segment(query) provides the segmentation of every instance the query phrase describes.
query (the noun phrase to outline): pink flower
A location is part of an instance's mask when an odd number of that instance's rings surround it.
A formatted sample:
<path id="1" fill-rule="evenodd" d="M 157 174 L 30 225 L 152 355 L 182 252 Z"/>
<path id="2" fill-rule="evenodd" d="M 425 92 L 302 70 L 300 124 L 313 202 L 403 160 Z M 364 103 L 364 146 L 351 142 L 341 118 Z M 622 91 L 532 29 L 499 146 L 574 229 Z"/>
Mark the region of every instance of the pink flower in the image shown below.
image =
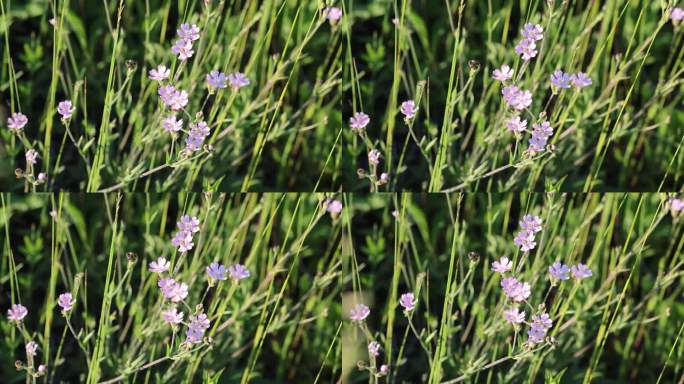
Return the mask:
<path id="1" fill-rule="evenodd" d="M 534 40 L 528 39 L 522 39 L 515 48 L 515 52 L 521 56 L 523 60 L 528 61 L 533 58 L 537 56 L 537 49 L 536 44 Z"/>
<path id="2" fill-rule="evenodd" d="M 352 309 L 350 312 L 350 319 L 353 321 L 362 321 L 370 314 L 370 310 L 369 307 L 363 304 L 356 304 Z"/>
<path id="3" fill-rule="evenodd" d="M 15 113 L 13 113 L 10 118 L 8 118 L 7 122 L 8 126 L 11 131 L 18 131 L 22 129 L 27 124 L 28 120 L 28 118 L 23 114 L 19 112 Z"/>
<path id="4" fill-rule="evenodd" d="M 191 40 L 184 39 L 177 39 L 172 47 L 172 52 L 178 56 L 179 60 L 184 61 L 192 57 L 194 53 L 192 44 Z"/>
<path id="5" fill-rule="evenodd" d="M 556 261 L 550 266 L 548 270 L 553 279 L 558 280 L 568 280 L 569 278 L 570 269 L 567 265 L 563 264 L 560 261 Z"/>
<path id="6" fill-rule="evenodd" d="M 514 73 L 512 69 L 507 65 L 503 64 L 500 68 L 501 69 L 495 69 L 493 72 L 493 78 L 496 80 L 503 82 L 512 78 Z"/>
<path id="7" fill-rule="evenodd" d="M 162 273 L 168 271 L 168 270 L 170 266 L 170 262 L 168 261 L 163 257 L 159 257 L 156 261 L 153 261 L 149 263 L 149 270 L 154 273 Z"/>
<path id="8" fill-rule="evenodd" d="M 367 347 L 369 355 L 372 356 L 376 357 L 379 355 L 380 345 L 377 341 L 371 341 L 368 345 Z"/>
<path id="9" fill-rule="evenodd" d="M 585 265 L 581 263 L 579 263 L 579 264 L 572 266 L 570 271 L 574 278 L 579 281 L 592 276 L 593 275 L 591 269 L 589 268 Z"/>
<path id="10" fill-rule="evenodd" d="M 61 309 L 66 312 L 67 312 L 71 310 L 76 301 L 73 299 L 72 294 L 67 292 L 68 293 L 63 293 L 59 295 L 58 300 L 58 305 L 63 308 Z"/>
<path id="11" fill-rule="evenodd" d="M 368 160 L 370 164 L 374 165 L 378 165 L 380 160 L 380 153 L 378 150 L 374 149 L 372 149 L 368 154 Z"/>
<path id="12" fill-rule="evenodd" d="M 180 25 L 180 27 L 177 31 L 179 38 L 187 40 L 191 42 L 199 39 L 200 30 L 198 26 L 195 24 L 190 25 L 186 23 Z"/>
<path id="13" fill-rule="evenodd" d="M 338 214 L 342 211 L 343 206 L 341 201 L 337 200 L 328 199 L 327 202 L 326 211 L 332 214 Z"/>
<path id="14" fill-rule="evenodd" d="M 401 295 L 399 302 L 402 307 L 404 307 L 404 311 L 409 311 L 413 310 L 417 301 L 414 296 L 414 294 L 409 292 L 410 293 L 405 293 Z"/>
<path id="15" fill-rule="evenodd" d="M 27 165 L 32 165 L 36 164 L 38 156 L 38 154 L 34 149 L 30 149 L 25 153 L 25 157 Z"/>
<path id="16" fill-rule="evenodd" d="M 520 116 L 516 115 L 506 121 L 506 126 L 508 130 L 514 133 L 519 133 L 524 132 L 527 127 L 527 121 L 520 118 Z"/>
<path id="17" fill-rule="evenodd" d="M 28 311 L 26 307 L 20 304 L 15 304 L 11 306 L 11 308 L 7 311 L 8 315 L 8 319 L 11 321 L 15 321 L 18 322 L 22 320 L 28 313 Z"/>
<path id="18" fill-rule="evenodd" d="M 250 277 L 250 271 L 243 265 L 238 263 L 233 265 L 228 268 L 228 275 L 229 273 L 231 279 L 236 283 L 243 279 Z"/>
<path id="19" fill-rule="evenodd" d="M 342 11 L 340 8 L 336 7 L 331 7 L 329 6 L 325 8 L 324 13 L 325 17 L 329 20 L 331 24 L 335 24 L 342 16 Z"/>
<path id="20" fill-rule="evenodd" d="M 418 109 L 415 104 L 414 100 L 403 101 L 400 107 L 400 111 L 404 115 L 406 119 L 410 119 L 414 117 Z"/>
<path id="21" fill-rule="evenodd" d="M 26 355 L 29 356 L 33 357 L 36 356 L 38 347 L 37 343 L 33 342 L 35 341 L 31 341 L 25 345 L 25 347 Z"/>
<path id="22" fill-rule="evenodd" d="M 170 132 L 177 132 L 181 130 L 182 130 L 183 124 L 183 120 L 181 119 L 176 119 L 175 115 L 170 115 L 162 120 L 162 127 L 165 131 Z"/>
<path id="23" fill-rule="evenodd" d="M 162 313 L 162 319 L 166 322 L 173 325 L 178 324 L 181 322 L 184 316 L 184 312 L 179 312 L 173 307 L 172 307 L 167 310 L 163 312 Z"/>
<path id="24" fill-rule="evenodd" d="M 357 112 L 349 119 L 350 127 L 354 130 L 361 130 L 365 128 L 369 123 L 370 121 L 370 117 L 366 114 L 362 112 Z"/>
<path id="25" fill-rule="evenodd" d="M 511 308 L 509 309 L 504 311 L 504 319 L 511 324 L 518 324 L 523 322 L 525 318 L 525 311 L 521 312 L 516 308 Z"/>
<path id="26" fill-rule="evenodd" d="M 542 40 L 543 36 L 543 30 L 542 26 L 538 24 L 526 23 L 523 28 L 521 32 L 522 36 L 526 39 L 534 41 Z"/>
<path id="27" fill-rule="evenodd" d="M 63 120 L 66 120 L 70 118 L 75 110 L 76 109 L 72 106 L 72 102 L 70 100 L 66 100 L 58 103 L 57 112 L 61 115 Z"/>
<path id="28" fill-rule="evenodd" d="M 492 270 L 498 273 L 502 274 L 512 269 L 512 262 L 506 257 L 502 257 L 497 261 L 492 262 Z"/>
<path id="29" fill-rule="evenodd" d="M 156 69 L 155 67 L 149 71 L 149 75 L 150 79 L 157 81 L 162 81 L 169 78 L 170 74 L 170 70 L 165 67 L 166 66 L 159 64 Z"/>
<path id="30" fill-rule="evenodd" d="M 573 86 L 579 89 L 586 87 L 592 84 L 592 80 L 586 73 L 580 72 L 575 74 L 571 75 L 570 80 Z"/>
<path id="31" fill-rule="evenodd" d="M 670 19 L 674 22 L 681 22 L 684 18 L 684 9 L 678 7 L 672 8 L 670 14 Z"/>

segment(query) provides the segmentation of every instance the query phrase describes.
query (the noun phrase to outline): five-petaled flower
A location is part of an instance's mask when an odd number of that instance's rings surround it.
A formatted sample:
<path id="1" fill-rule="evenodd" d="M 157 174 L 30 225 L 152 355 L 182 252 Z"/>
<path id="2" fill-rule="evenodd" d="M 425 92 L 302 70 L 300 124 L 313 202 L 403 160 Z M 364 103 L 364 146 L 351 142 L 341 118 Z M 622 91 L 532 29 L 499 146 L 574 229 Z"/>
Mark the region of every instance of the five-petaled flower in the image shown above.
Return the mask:
<path id="1" fill-rule="evenodd" d="M 206 80 L 209 87 L 218 88 L 226 88 L 228 79 L 225 73 L 220 72 L 217 70 L 213 70 L 206 76 Z"/>
<path id="2" fill-rule="evenodd" d="M 402 307 L 403 307 L 405 311 L 412 311 L 416 305 L 417 301 L 414 296 L 414 294 L 409 292 L 410 293 L 405 293 L 401 295 L 399 302 Z"/>
<path id="3" fill-rule="evenodd" d="M 511 261 L 506 257 L 502 257 L 497 261 L 492 262 L 492 270 L 498 273 L 503 274 L 506 272 L 511 270 L 513 265 Z"/>
<path id="4" fill-rule="evenodd" d="M 227 269 L 222 265 L 216 262 L 211 262 L 210 266 L 206 267 L 206 272 L 209 277 L 216 280 L 225 280 L 227 279 L 226 272 L 227 274 Z"/>
<path id="5" fill-rule="evenodd" d="M 498 69 L 493 70 L 493 78 L 496 80 L 503 82 L 508 80 L 512 78 L 514 74 L 513 70 L 507 65 L 505 64 Z"/>
<path id="6" fill-rule="evenodd" d="M 166 322 L 173 325 L 178 324 L 183 320 L 184 314 L 183 312 L 178 312 L 176 308 L 172 307 L 161 313 L 163 314 L 162 315 L 162 319 Z"/>
<path id="7" fill-rule="evenodd" d="M 7 311 L 8 315 L 8 319 L 11 321 L 15 321 L 18 322 L 23 320 L 23 319 L 28 313 L 28 311 L 26 307 L 20 304 L 15 304 L 11 306 L 11 308 Z"/>
<path id="8" fill-rule="evenodd" d="M 228 75 L 227 78 L 230 85 L 233 90 L 237 91 L 246 86 L 250 84 L 250 79 L 243 73 L 239 72 L 235 72 Z"/>
<path id="9" fill-rule="evenodd" d="M 590 268 L 584 264 L 580 263 L 571 267 L 571 272 L 574 278 L 578 280 L 578 281 L 592 276 L 592 272 Z"/>
<path id="10" fill-rule="evenodd" d="M 159 64 L 156 68 L 151 69 L 149 72 L 149 76 L 151 80 L 160 81 L 162 81 L 169 78 L 170 74 L 170 69 L 168 69 L 163 65 Z"/>
<path id="11" fill-rule="evenodd" d="M 250 272 L 246 267 L 246 266 L 238 263 L 228 267 L 228 273 L 230 277 L 233 281 L 237 283 L 241 280 L 249 277 L 250 276 Z"/>
<path id="12" fill-rule="evenodd" d="M 76 302 L 73 298 L 71 293 L 67 292 L 59 295 L 58 300 L 58 304 L 62 309 L 62 311 L 67 312 L 71 310 L 73 306 Z"/>
<path id="13" fill-rule="evenodd" d="M 570 269 L 567 265 L 563 264 L 559 261 L 555 261 L 548 269 L 549 273 L 553 279 L 558 280 L 568 280 L 569 278 Z"/>
<path id="14" fill-rule="evenodd" d="M 415 115 L 417 113 L 418 109 L 413 100 L 408 100 L 401 103 L 400 109 L 401 113 L 405 116 L 405 119 L 412 119 Z"/>
<path id="15" fill-rule="evenodd" d="M 368 315 L 370 314 L 370 310 L 369 307 L 364 304 L 356 304 L 352 309 L 350 312 L 350 319 L 353 321 L 361 321 L 365 320 Z"/>
<path id="16" fill-rule="evenodd" d="M 11 115 L 11 117 L 9 117 L 7 121 L 8 127 L 11 131 L 15 131 L 16 132 L 22 129 L 28 123 L 28 119 L 25 115 L 20 112 L 16 112 Z"/>
<path id="17" fill-rule="evenodd" d="M 370 117 L 366 114 L 362 112 L 356 112 L 349 120 L 350 127 L 354 130 L 362 130 L 368 125 L 370 121 Z"/>
<path id="18" fill-rule="evenodd" d="M 149 263 L 149 270 L 154 273 L 161 273 L 165 272 L 169 269 L 170 265 L 170 262 L 168 261 L 163 257 L 159 257 L 156 261 L 153 261 Z"/>
<path id="19" fill-rule="evenodd" d="M 504 311 L 504 319 L 511 324 L 517 324 L 522 323 L 525 319 L 525 313 L 524 311 L 520 312 L 518 308 L 511 308 L 509 309 Z"/>
<path id="20" fill-rule="evenodd" d="M 75 110 L 76 109 L 72 106 L 72 102 L 69 100 L 65 100 L 58 103 L 57 112 L 62 116 L 62 120 L 67 120 L 71 118 L 72 114 Z"/>

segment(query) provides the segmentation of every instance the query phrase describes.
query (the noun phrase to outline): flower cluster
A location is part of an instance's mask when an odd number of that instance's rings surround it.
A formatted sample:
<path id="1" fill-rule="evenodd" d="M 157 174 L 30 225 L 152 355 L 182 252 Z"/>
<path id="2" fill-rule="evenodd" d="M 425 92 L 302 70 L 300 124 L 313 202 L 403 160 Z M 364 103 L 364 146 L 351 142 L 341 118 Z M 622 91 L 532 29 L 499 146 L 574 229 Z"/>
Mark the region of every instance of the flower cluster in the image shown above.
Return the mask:
<path id="1" fill-rule="evenodd" d="M 550 125 L 548 121 L 543 120 L 541 123 L 533 125 L 533 129 L 531 135 L 528 142 L 529 146 L 528 150 L 532 153 L 538 153 L 544 151 L 548 141 L 548 138 L 553 135 L 553 130 Z"/>
<path id="2" fill-rule="evenodd" d="M 528 325 L 530 325 L 530 329 L 528 331 L 528 342 L 533 345 L 542 342 L 545 338 L 548 330 L 552 327 L 553 323 L 550 317 L 547 313 L 542 312 L 541 314 L 536 315 L 532 316 L 532 322 Z"/>
<path id="3" fill-rule="evenodd" d="M 22 361 L 18 360 L 16 366 L 18 370 L 26 370 L 27 374 L 34 378 L 33 382 L 35 383 L 35 378 L 45 375 L 47 372 L 47 367 L 45 364 L 41 364 L 36 368 L 34 368 L 34 359 L 37 354 L 38 345 L 34 340 L 29 340 L 25 345 L 25 351 L 28 363 L 28 365 L 24 365 Z M 26 334 L 26 331 L 21 323 L 28 314 L 28 309 L 24 306 L 20 304 L 13 304 L 10 309 L 7 310 L 7 317 L 10 322 L 14 322 L 20 329 L 22 333 Z M 59 296 L 61 299 L 64 294 Z M 29 381 L 28 375 L 27 382 Z M 69 299 L 71 296 L 69 293 Z M 61 306 L 62 304 L 58 302 Z"/>
<path id="4" fill-rule="evenodd" d="M 537 56 L 538 51 L 537 50 L 536 42 L 543 39 L 543 28 L 538 24 L 526 23 L 521 32 L 523 37 L 515 48 L 515 52 L 522 57 L 523 60 L 528 61 Z"/>
<path id="5" fill-rule="evenodd" d="M 555 261 L 548 269 L 552 282 L 569 280 L 571 274 L 578 282 L 593 275 L 592 271 L 585 264 L 579 263 L 570 267 L 568 265 L 564 264 L 559 261 Z"/>
<path id="6" fill-rule="evenodd" d="M 536 243 L 535 238 L 535 234 L 541 230 L 542 221 L 540 217 L 528 214 L 526 214 L 520 222 L 521 231 L 515 236 L 514 243 L 524 252 L 528 252 L 536 247 Z"/>
<path id="7" fill-rule="evenodd" d="M 169 85 L 159 87 L 158 93 L 161 99 L 165 106 L 169 107 L 172 111 L 177 111 L 184 108 L 188 103 L 188 93 L 183 90 L 177 90 L 173 85 Z"/>
<path id="8" fill-rule="evenodd" d="M 193 344 L 201 342 L 205 332 L 210 326 L 210 322 L 206 314 L 202 313 L 190 317 L 190 323 L 188 324 L 188 328 L 186 332 L 186 342 Z"/>
<path id="9" fill-rule="evenodd" d="M 169 278 L 162 278 L 158 281 L 158 285 L 161 291 L 163 296 L 174 303 L 182 302 L 188 295 L 188 285 L 182 282 L 178 282 L 172 278 L 168 277 Z"/>
<path id="10" fill-rule="evenodd" d="M 184 253 L 192 249 L 194 245 L 193 238 L 194 233 L 199 232 L 199 221 L 195 216 L 183 215 L 177 223 L 178 230 L 172 240 L 172 244 L 176 247 L 178 247 L 179 252 Z"/>
<path id="11" fill-rule="evenodd" d="M 190 130 L 186 139 L 186 150 L 190 152 L 198 151 L 201 147 L 206 137 L 208 137 L 210 133 L 210 129 L 207 123 L 203 121 L 198 121 L 200 122 L 190 124 Z"/>
<path id="12" fill-rule="evenodd" d="M 527 108 L 531 105 L 532 101 L 532 93 L 529 91 L 521 89 L 514 85 L 510 85 L 502 88 L 502 94 L 505 102 L 512 108 L 517 111 L 521 111 Z"/>
<path id="13" fill-rule="evenodd" d="M 592 84 L 592 80 L 586 73 L 580 72 L 574 74 L 566 73 L 559 69 L 554 71 L 550 78 L 550 81 L 553 87 L 560 89 L 568 89 L 572 86 L 578 89 L 581 89 L 588 86 Z"/>
<path id="14" fill-rule="evenodd" d="M 194 53 L 193 48 L 193 42 L 199 39 L 199 35 L 200 31 L 199 27 L 195 24 L 190 25 L 184 22 L 177 31 L 178 37 L 172 48 L 172 52 L 178 56 L 179 60 L 184 61 L 193 56 Z"/>

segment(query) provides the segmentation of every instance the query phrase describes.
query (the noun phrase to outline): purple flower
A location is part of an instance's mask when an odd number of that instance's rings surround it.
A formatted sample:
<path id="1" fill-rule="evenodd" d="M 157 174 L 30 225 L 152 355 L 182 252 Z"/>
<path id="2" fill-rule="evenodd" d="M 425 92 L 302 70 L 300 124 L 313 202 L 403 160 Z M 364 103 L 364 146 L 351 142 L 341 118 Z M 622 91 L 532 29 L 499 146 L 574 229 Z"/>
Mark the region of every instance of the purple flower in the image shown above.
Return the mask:
<path id="1" fill-rule="evenodd" d="M 164 272 L 168 270 L 170 266 L 170 262 L 168 262 L 164 257 L 160 257 L 155 261 L 153 261 L 149 263 L 149 270 L 154 273 L 160 273 Z"/>
<path id="2" fill-rule="evenodd" d="M 524 230 L 534 233 L 540 232 L 542 229 L 541 224 L 542 226 L 542 219 L 538 216 L 527 214 L 522 217 L 519 223 L 520 227 Z"/>
<path id="3" fill-rule="evenodd" d="M 328 6 L 329 7 L 326 7 L 323 14 L 331 23 L 331 24 L 335 24 L 342 16 L 342 11 L 340 8 L 336 7 L 332 7 Z"/>
<path id="4" fill-rule="evenodd" d="M 149 71 L 149 75 L 150 79 L 157 81 L 162 81 L 169 78 L 170 74 L 170 70 L 165 67 L 165 66 L 160 64 L 155 68 L 154 68 Z"/>
<path id="5" fill-rule="evenodd" d="M 227 83 L 227 76 L 223 73 L 216 70 L 212 70 L 206 77 L 206 80 L 209 87 L 220 88 L 226 88 L 227 86 L 226 81 Z"/>
<path id="6" fill-rule="evenodd" d="M 181 130 L 182 130 L 183 124 L 183 120 L 181 119 L 176 119 L 175 115 L 170 115 L 162 120 L 162 127 L 165 131 L 170 132 L 177 132 Z"/>
<path id="7" fill-rule="evenodd" d="M 8 127 L 11 131 L 18 131 L 22 129 L 27 124 L 28 120 L 28 118 L 23 114 L 19 112 L 16 113 L 13 113 L 10 118 L 9 117 L 7 121 Z"/>
<path id="8" fill-rule="evenodd" d="M 63 120 L 67 120 L 67 119 L 71 118 L 72 114 L 75 110 L 76 109 L 72 106 L 72 102 L 70 100 L 66 100 L 58 103 L 57 112 L 61 115 Z"/>
<path id="9" fill-rule="evenodd" d="M 553 132 L 553 130 L 550 125 L 551 124 L 547 121 L 542 121 L 541 123 L 533 125 L 533 134 L 544 137 L 548 137 L 552 136 Z M 541 225 L 541 220 L 540 223 Z"/>
<path id="10" fill-rule="evenodd" d="M 182 231 L 178 231 L 172 239 L 172 244 L 177 247 L 179 252 L 184 253 L 192 249 L 194 245 L 192 235 Z"/>
<path id="11" fill-rule="evenodd" d="M 550 78 L 552 85 L 558 88 L 566 89 L 570 89 L 570 83 L 574 78 L 568 73 L 566 73 L 559 69 L 559 70 L 554 71 Z"/>
<path id="12" fill-rule="evenodd" d="M 552 327 L 552 322 L 548 314 L 543 313 L 532 317 L 532 322 L 530 325 L 530 330 L 528 330 L 528 342 L 532 344 L 536 344 L 542 342 L 546 336 L 547 330 Z"/>
<path id="13" fill-rule="evenodd" d="M 418 109 L 415 104 L 414 100 L 403 101 L 400 107 L 400 112 L 404 115 L 406 119 L 410 119 L 414 117 Z"/>
<path id="14" fill-rule="evenodd" d="M 200 149 L 206 137 L 210 135 L 210 130 L 206 122 L 202 121 L 195 124 L 190 124 L 190 130 L 186 139 L 186 149 L 192 152 L 196 151 Z"/>
<path id="15" fill-rule="evenodd" d="M 368 153 L 368 160 L 370 164 L 374 165 L 378 165 L 380 160 L 380 153 L 378 150 L 374 149 Z"/>
<path id="16" fill-rule="evenodd" d="M 536 344 L 542 342 L 544 339 L 546 335 L 546 330 L 542 328 L 538 327 L 533 327 L 528 330 L 528 342 L 532 344 Z"/>
<path id="17" fill-rule="evenodd" d="M 200 342 L 205 332 L 210 326 L 210 322 L 208 319 L 206 314 L 201 313 L 201 314 L 194 316 L 190 316 L 190 323 L 188 324 L 187 337 L 187 342 L 192 343 L 196 343 Z"/>
<path id="18" fill-rule="evenodd" d="M 532 318 L 533 325 L 546 329 L 548 329 L 552 327 L 553 323 L 548 314 L 546 313 L 542 313 L 538 315 L 534 315 Z"/>
<path id="19" fill-rule="evenodd" d="M 574 278 L 578 280 L 578 281 L 592 276 L 592 272 L 590 268 L 589 268 L 585 265 L 581 263 L 571 267 L 571 272 Z"/>
<path id="20" fill-rule="evenodd" d="M 250 271 L 243 265 L 238 263 L 233 265 L 228 268 L 228 272 L 230 276 L 230 277 L 235 283 L 239 283 L 240 280 L 250 277 Z"/>
<path id="21" fill-rule="evenodd" d="M 197 217 L 187 215 L 183 215 L 177 223 L 177 226 L 180 231 L 187 232 L 193 234 L 199 231 L 199 227 L 200 223 Z"/>
<path id="22" fill-rule="evenodd" d="M 71 293 L 67 292 L 68 293 L 64 293 L 60 294 L 57 301 L 59 306 L 63 308 L 61 309 L 66 312 L 70 311 L 75 303 L 76 302 L 73 298 Z"/>
<path id="23" fill-rule="evenodd" d="M 28 312 L 27 308 L 20 304 L 15 304 L 10 307 L 12 308 L 7 311 L 8 315 L 8 319 L 11 321 L 16 321 L 18 322 L 22 320 L 28 313 Z"/>
<path id="24" fill-rule="evenodd" d="M 528 151 L 532 153 L 537 153 L 542 152 L 544 151 L 547 144 L 547 142 L 548 138 L 543 136 L 538 136 L 533 133 L 533 134 L 528 141 L 529 146 Z"/>
<path id="25" fill-rule="evenodd" d="M 207 315 L 203 313 L 199 313 L 201 314 L 194 316 L 190 316 L 190 322 L 189 327 L 206 330 L 210 327 L 210 322 L 208 319 Z"/>
<path id="26" fill-rule="evenodd" d="M 343 207 L 342 202 L 338 200 L 328 199 L 327 202 L 326 211 L 332 214 L 339 214 L 341 211 Z"/>
<path id="27" fill-rule="evenodd" d="M 508 130 L 514 133 L 519 133 L 524 132 L 527 127 L 527 122 L 526 120 L 522 120 L 519 115 L 518 117 L 517 115 L 511 118 L 506 122 L 506 126 Z"/>
<path id="28" fill-rule="evenodd" d="M 521 323 L 524 321 L 525 317 L 525 311 L 521 312 L 516 308 L 511 308 L 509 309 L 504 311 L 504 319 L 512 325 Z"/>
<path id="29" fill-rule="evenodd" d="M 41 364 L 38 366 L 37 373 L 41 375 L 42 375 L 46 373 L 47 366 L 45 364 Z"/>
<path id="30" fill-rule="evenodd" d="M 684 20 L 684 9 L 677 7 L 671 9 L 670 15 L 670 19 L 674 22 L 679 22 L 683 20 Z"/>
<path id="31" fill-rule="evenodd" d="M 560 280 L 568 280 L 569 278 L 570 269 L 567 265 L 563 264 L 559 261 L 555 261 L 548 269 L 549 273 L 553 279 Z"/>
<path id="32" fill-rule="evenodd" d="M 492 262 L 492 270 L 498 273 L 502 274 L 512 269 L 512 262 L 506 257 L 502 257 L 497 261 Z"/>
<path id="33" fill-rule="evenodd" d="M 401 295 L 399 302 L 402 307 L 404 307 L 405 312 L 406 311 L 412 311 L 414 308 L 417 301 L 414 296 L 414 294 L 409 292 L 410 293 L 405 293 Z"/>
<path id="34" fill-rule="evenodd" d="M 176 90 L 173 86 L 169 85 L 167 86 L 163 86 L 159 88 L 158 92 L 163 103 L 168 107 L 175 111 L 181 109 L 187 105 L 188 101 L 188 95 L 186 91 L 182 91 Z"/>
<path id="35" fill-rule="evenodd" d="M 178 56 L 179 60 L 184 61 L 193 56 L 194 52 L 193 49 L 192 41 L 187 39 L 179 38 L 181 39 L 177 39 L 172 47 L 172 52 Z"/>
<path id="36" fill-rule="evenodd" d="M 178 324 L 182 322 L 184 316 L 184 312 L 179 312 L 173 307 L 172 307 L 167 310 L 163 312 L 162 313 L 162 319 L 166 322 L 172 325 Z"/>
<path id="37" fill-rule="evenodd" d="M 377 341 L 372 341 L 367 345 L 369 355 L 372 356 L 376 357 L 379 355 L 380 345 Z"/>
<path id="38" fill-rule="evenodd" d="M 518 281 L 517 279 L 512 277 L 503 278 L 500 284 L 506 296 L 516 302 L 520 302 L 526 300 L 530 296 L 531 292 L 531 286 L 527 283 Z"/>
<path id="39" fill-rule="evenodd" d="M 494 79 L 499 81 L 504 82 L 512 78 L 514 73 L 513 71 L 508 65 L 504 64 L 499 69 L 495 69 L 493 72 L 493 77 Z"/>
<path id="40" fill-rule="evenodd" d="M 592 80 L 586 73 L 580 72 L 575 74 L 571 75 L 570 81 L 571 81 L 573 86 L 579 89 L 583 88 L 592 84 Z"/>
<path id="41" fill-rule="evenodd" d="M 250 82 L 249 78 L 245 76 L 246 75 L 240 72 L 236 72 L 228 75 L 227 77 L 232 89 L 236 91 L 250 84 Z"/>
<path id="42" fill-rule="evenodd" d="M 30 149 L 25 153 L 25 157 L 27 165 L 32 165 L 36 164 L 38 156 L 38 154 L 34 149 Z"/>
<path id="43" fill-rule="evenodd" d="M 158 283 L 164 297 L 170 300 L 175 303 L 179 302 L 186 298 L 188 294 L 188 288 L 187 284 L 177 282 L 171 278 L 161 278 Z"/>
<path id="44" fill-rule="evenodd" d="M 533 232 L 523 230 L 518 233 L 514 239 L 514 244 L 520 247 L 523 252 L 528 252 L 535 248 L 536 244 Z"/>
<path id="45" fill-rule="evenodd" d="M 204 335 L 204 331 L 202 329 L 194 328 L 189 327 L 186 332 L 186 342 L 191 343 L 200 343 Z"/>
<path id="46" fill-rule="evenodd" d="M 361 130 L 365 128 L 369 123 L 370 121 L 370 117 L 366 114 L 362 112 L 357 112 L 349 119 L 350 127 L 354 130 Z"/>
<path id="47" fill-rule="evenodd" d="M 225 280 L 228 278 L 226 277 L 227 269 L 223 265 L 216 263 L 218 262 L 214 262 L 209 265 L 211 266 L 206 267 L 206 272 L 209 277 L 216 280 Z"/>
<path id="48" fill-rule="evenodd" d="M 511 85 L 503 88 L 502 90 L 502 94 L 506 103 L 513 108 L 518 111 L 523 110 L 531 105 L 532 101 L 532 95 L 530 91 L 522 90 L 515 86 Z"/>
<path id="49" fill-rule="evenodd" d="M 177 28 L 177 33 L 180 39 L 187 40 L 191 42 L 199 39 L 200 30 L 195 23 L 191 27 L 188 23 L 183 23 L 178 30 Z"/>
<path id="50" fill-rule="evenodd" d="M 515 48 L 515 52 L 521 56 L 524 61 L 528 61 L 533 58 L 537 56 L 538 51 L 537 50 L 536 44 L 534 40 L 528 39 L 522 39 Z"/>
<path id="51" fill-rule="evenodd" d="M 370 310 L 369 307 L 363 304 L 356 304 L 352 309 L 350 312 L 350 319 L 353 321 L 362 321 L 370 314 Z"/>
<path id="52" fill-rule="evenodd" d="M 25 347 L 26 355 L 29 356 L 33 357 L 36 356 L 38 347 L 37 343 L 33 342 L 35 341 L 31 341 L 25 345 Z"/>
<path id="53" fill-rule="evenodd" d="M 522 36 L 526 39 L 534 41 L 542 40 L 543 36 L 543 30 L 542 26 L 538 24 L 526 23 L 523 28 L 521 32 Z"/>

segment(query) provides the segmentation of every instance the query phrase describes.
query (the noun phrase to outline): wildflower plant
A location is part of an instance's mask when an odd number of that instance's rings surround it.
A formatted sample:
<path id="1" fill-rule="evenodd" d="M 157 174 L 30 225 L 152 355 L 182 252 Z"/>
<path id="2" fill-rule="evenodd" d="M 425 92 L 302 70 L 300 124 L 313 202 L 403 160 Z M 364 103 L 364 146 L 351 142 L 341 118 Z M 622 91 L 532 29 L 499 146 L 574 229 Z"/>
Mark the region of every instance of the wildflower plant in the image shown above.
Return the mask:
<path id="1" fill-rule="evenodd" d="M 350 381 L 451 383 L 487 381 L 500 382 L 532 382 L 552 377 L 560 381 L 589 382 L 598 379 L 621 381 L 657 381 L 659 376 L 677 379 L 681 363 L 668 364 L 670 351 L 680 343 L 673 338 L 680 332 L 683 316 L 667 311 L 668 303 L 684 293 L 676 280 L 684 265 L 678 250 L 681 241 L 667 239 L 681 232 L 681 224 L 672 220 L 666 205 L 668 194 L 556 194 L 552 193 L 428 195 L 407 193 L 382 195 L 349 194 L 354 203 L 344 208 L 355 214 L 345 232 L 354 248 L 343 263 L 344 276 L 348 276 L 341 304 L 347 317 L 342 355 L 343 371 Z M 639 329 L 658 343 L 649 342 L 640 353 L 632 349 L 636 341 L 626 336 Z M 627 347 L 637 355 L 625 359 L 607 352 L 614 347 Z M 532 239 L 537 245 L 526 252 L 512 241 L 515 237 Z M 356 305 L 360 301 L 369 307 L 370 314 L 361 320 L 366 311 Z M 665 284 L 660 289 L 639 291 L 654 284 Z M 657 323 L 659 327 L 644 327 L 642 319 Z M 611 219 L 629 217 L 629 222 Z"/>
<path id="2" fill-rule="evenodd" d="M 125 382 L 149 375 L 150 380 L 161 382 L 193 381 L 209 374 L 217 380 L 232 380 L 236 375 L 250 381 L 260 378 L 277 381 L 315 382 L 316 376 L 331 380 L 341 364 L 328 353 L 330 346 L 338 342 L 333 329 L 340 319 L 333 315 L 339 292 L 335 284 L 340 272 L 326 267 L 338 263 L 339 245 L 331 247 L 327 238 L 341 225 L 322 218 L 326 215 L 319 202 L 324 196 L 310 195 L 302 200 L 297 195 L 253 194 L 231 196 L 189 193 L 182 196 L 136 194 L 106 195 L 73 194 L 33 196 L 2 194 L 0 203 L 10 224 L 2 230 L 11 237 L 11 246 L 0 251 L 0 272 L 9 278 L 0 287 L 8 296 L 0 298 L 0 350 L 0 371 L 5 381 L 52 382 Z M 50 232 L 60 238 L 52 247 L 42 248 L 45 240 L 50 243 Z M 304 227 L 288 225 L 295 216 L 302 216 Z M 37 229 L 27 236 L 23 223 L 31 222 Z M 183 251 L 171 241 L 175 238 L 182 238 Z M 35 210 L 17 209 L 30 201 Z M 135 362 L 123 357 L 135 354 Z M 159 215 L 165 206 L 169 215 Z M 252 220 L 263 214 L 264 220 Z"/>
<path id="3" fill-rule="evenodd" d="M 131 8 L 118 0 L 85 8 L 69 2 L 49 10 L 39 0 L 28 1 L 3 5 L 2 14 L 13 19 L 0 34 L 7 51 L 1 67 L 13 69 L 0 73 L 0 84 L 11 84 L 1 98 L 0 148 L 7 153 L 8 165 L 0 169 L 0 183 L 4 190 L 17 190 L 17 176 L 26 190 L 153 191 L 205 190 L 208 184 L 224 190 L 284 190 L 293 185 L 302 190 L 313 190 L 317 183 L 326 190 L 336 190 L 342 183 L 335 168 L 341 146 L 340 78 L 341 7 L 312 1 L 300 7 L 285 1 L 258 1 L 254 7 L 211 0 L 194 2 L 184 10 L 171 10 L 176 4 L 168 1 Z M 40 161 L 27 171 L 22 156 L 29 150 L 37 150 Z M 274 169 L 295 169 L 299 172 L 270 172 Z M 25 14 L 24 6 L 32 10 L 29 17 L 14 17 Z M 45 16 L 38 24 L 36 10 Z"/>

